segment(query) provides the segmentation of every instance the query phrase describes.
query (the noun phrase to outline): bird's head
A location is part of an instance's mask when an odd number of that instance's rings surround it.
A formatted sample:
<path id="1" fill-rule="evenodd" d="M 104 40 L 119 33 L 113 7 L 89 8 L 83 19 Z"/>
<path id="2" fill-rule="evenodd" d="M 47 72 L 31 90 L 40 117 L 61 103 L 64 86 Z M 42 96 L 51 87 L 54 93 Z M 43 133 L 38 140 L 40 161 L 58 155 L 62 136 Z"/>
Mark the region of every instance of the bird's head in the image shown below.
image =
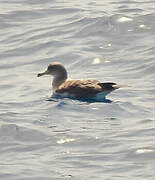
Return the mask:
<path id="1" fill-rule="evenodd" d="M 51 75 L 55 77 L 59 77 L 62 76 L 66 78 L 67 78 L 67 72 L 65 68 L 61 63 L 57 62 L 52 62 L 52 63 L 48 65 L 47 69 L 43 72 L 38 74 L 37 77 L 39 77 L 45 75 Z"/>

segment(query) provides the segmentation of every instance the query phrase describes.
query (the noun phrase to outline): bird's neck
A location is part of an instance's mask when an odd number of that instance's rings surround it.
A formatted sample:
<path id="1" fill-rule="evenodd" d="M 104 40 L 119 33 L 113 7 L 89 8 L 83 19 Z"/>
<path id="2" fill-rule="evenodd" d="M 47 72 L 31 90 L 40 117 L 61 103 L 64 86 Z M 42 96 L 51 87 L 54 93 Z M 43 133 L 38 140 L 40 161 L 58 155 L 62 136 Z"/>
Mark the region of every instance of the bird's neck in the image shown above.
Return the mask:
<path id="1" fill-rule="evenodd" d="M 66 80 L 67 79 L 67 75 L 68 74 L 64 75 L 55 76 L 52 83 L 52 87 L 53 91 L 57 90 Z"/>

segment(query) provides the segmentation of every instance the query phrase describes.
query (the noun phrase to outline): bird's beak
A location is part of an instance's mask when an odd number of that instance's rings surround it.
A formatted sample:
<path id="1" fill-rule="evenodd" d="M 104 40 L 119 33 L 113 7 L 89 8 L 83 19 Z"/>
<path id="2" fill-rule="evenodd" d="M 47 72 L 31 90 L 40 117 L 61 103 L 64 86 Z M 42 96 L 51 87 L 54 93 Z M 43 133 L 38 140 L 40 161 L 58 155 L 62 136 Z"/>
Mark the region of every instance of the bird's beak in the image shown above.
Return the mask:
<path id="1" fill-rule="evenodd" d="M 37 76 L 38 77 L 45 75 L 49 75 L 50 73 L 47 69 L 46 71 L 42 73 L 38 73 Z"/>

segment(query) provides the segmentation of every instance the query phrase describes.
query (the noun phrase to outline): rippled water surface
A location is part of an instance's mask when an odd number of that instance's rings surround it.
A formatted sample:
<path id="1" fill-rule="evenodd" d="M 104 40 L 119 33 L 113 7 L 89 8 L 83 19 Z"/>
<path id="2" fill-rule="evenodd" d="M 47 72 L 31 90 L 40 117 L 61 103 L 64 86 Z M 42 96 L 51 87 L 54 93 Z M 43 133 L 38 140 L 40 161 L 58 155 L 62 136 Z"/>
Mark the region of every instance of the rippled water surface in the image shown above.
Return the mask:
<path id="1" fill-rule="evenodd" d="M 58 180 L 62 179 L 89 180 L 123 180 L 127 179 L 146 180 L 154 180 L 155 176 L 155 80 L 155 1 L 129 0 L 86 1 L 56 0 L 0 0 L 0 15 L 0 117 L 0 179 L 11 180 Z M 51 77 L 36 78 L 36 74 L 44 70 L 49 63 L 54 61 L 59 61 L 65 65 L 71 78 L 98 79 L 104 82 L 108 81 L 130 85 L 130 88 L 121 89 L 114 92 L 107 97 L 110 101 L 104 102 L 81 102 L 77 100 L 61 99 L 49 101 L 51 93 Z"/>

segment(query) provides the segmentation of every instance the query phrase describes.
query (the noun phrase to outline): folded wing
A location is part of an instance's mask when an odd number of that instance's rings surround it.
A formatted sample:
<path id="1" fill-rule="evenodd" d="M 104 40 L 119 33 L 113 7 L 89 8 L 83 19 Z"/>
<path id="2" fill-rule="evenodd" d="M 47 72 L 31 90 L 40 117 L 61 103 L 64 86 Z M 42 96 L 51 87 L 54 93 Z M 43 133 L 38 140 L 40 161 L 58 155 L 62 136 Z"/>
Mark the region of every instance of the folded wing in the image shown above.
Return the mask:
<path id="1" fill-rule="evenodd" d="M 56 93 L 62 94 L 64 93 L 68 93 L 73 95 L 78 98 L 90 98 L 95 96 L 95 95 L 104 91 L 112 91 L 116 89 L 116 88 L 112 86 L 116 86 L 116 84 L 114 83 L 109 83 L 111 82 L 105 83 L 100 83 L 99 81 L 95 80 L 68 80 L 59 87 L 60 88 L 56 90 Z"/>

